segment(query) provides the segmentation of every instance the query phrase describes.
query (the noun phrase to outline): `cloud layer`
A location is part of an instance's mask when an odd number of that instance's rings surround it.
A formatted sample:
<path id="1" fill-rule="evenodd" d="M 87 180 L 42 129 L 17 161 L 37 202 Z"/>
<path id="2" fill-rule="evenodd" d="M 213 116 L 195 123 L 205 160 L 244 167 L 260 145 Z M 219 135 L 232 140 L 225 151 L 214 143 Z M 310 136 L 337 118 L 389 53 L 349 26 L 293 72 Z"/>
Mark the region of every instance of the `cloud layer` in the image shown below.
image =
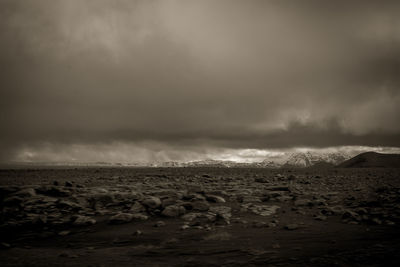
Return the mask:
<path id="1" fill-rule="evenodd" d="M 368 3 L 364 1 L 289 1 L 133 1 L 79 0 L 65 1 L 43 0 L 9 1 L 5 0 L 0 2 L 0 66 L 2 74 L 0 85 L 1 158 L 7 161 L 27 147 L 43 149 L 43 143 L 55 147 L 66 146 L 101 147 L 105 149 L 116 142 L 137 145 L 150 144 L 150 151 L 160 151 L 167 146 L 179 150 L 198 151 L 205 147 L 216 149 L 281 149 L 293 147 L 325 147 L 351 145 L 376 146 L 400 146 L 400 18 L 400 5 L 398 1 L 383 1 Z"/>

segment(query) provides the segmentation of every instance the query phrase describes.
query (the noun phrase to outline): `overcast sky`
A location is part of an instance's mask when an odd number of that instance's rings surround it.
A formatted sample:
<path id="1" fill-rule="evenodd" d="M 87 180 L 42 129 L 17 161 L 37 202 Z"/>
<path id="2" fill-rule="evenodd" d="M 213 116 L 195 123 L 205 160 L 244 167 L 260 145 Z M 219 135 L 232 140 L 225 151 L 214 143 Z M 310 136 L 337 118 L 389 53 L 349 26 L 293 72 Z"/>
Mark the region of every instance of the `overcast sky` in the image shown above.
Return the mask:
<path id="1" fill-rule="evenodd" d="M 2 161 L 29 158 L 33 160 L 67 160 L 72 158 L 84 161 L 88 155 L 103 155 L 102 160 L 118 156 L 119 150 L 127 157 L 163 160 L 202 155 L 224 150 L 285 150 L 296 147 L 322 148 L 340 146 L 400 147 L 400 1 L 202 1 L 62 0 L 0 0 L 0 156 Z"/>

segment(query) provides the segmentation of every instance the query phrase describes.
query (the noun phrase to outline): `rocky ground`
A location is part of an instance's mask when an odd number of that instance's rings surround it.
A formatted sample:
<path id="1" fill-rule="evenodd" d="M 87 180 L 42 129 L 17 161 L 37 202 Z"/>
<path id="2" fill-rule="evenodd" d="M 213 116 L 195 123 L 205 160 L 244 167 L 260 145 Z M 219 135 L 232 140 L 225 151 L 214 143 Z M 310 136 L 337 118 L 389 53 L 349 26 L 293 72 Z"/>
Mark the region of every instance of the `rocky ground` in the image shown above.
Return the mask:
<path id="1" fill-rule="evenodd" d="M 285 266 L 298 265 L 321 266 L 398 266 L 400 262 L 400 169 L 257 169 L 213 168 L 78 168 L 76 169 L 0 170 L 0 266 L 225 266 Z"/>

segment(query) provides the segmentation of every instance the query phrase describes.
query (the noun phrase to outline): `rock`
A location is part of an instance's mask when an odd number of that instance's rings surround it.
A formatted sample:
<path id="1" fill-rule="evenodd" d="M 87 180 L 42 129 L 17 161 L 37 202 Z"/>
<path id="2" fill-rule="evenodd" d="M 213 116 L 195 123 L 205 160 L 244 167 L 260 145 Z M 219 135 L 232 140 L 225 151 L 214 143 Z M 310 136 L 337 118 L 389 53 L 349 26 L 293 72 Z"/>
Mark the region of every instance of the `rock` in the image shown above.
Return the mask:
<path id="1" fill-rule="evenodd" d="M 27 214 L 26 217 L 26 219 L 29 224 L 36 225 L 43 225 L 47 223 L 47 217 L 45 215 L 33 214 Z"/>
<path id="2" fill-rule="evenodd" d="M 289 230 L 295 230 L 299 228 L 300 227 L 296 224 L 287 224 L 284 228 L 284 229 Z"/>
<path id="3" fill-rule="evenodd" d="M 312 201 L 311 201 L 307 199 L 298 199 L 294 201 L 294 205 L 297 207 L 302 206 L 311 206 L 313 205 Z"/>
<path id="4" fill-rule="evenodd" d="M 162 203 L 160 199 L 158 197 L 150 196 L 146 198 L 142 201 L 142 204 L 149 209 L 156 209 L 160 207 Z"/>
<path id="5" fill-rule="evenodd" d="M 377 218 L 373 218 L 372 221 L 374 223 L 378 225 L 381 225 L 382 224 L 382 220 L 381 220 Z"/>
<path id="6" fill-rule="evenodd" d="M 167 198 L 162 199 L 162 207 L 164 208 L 168 206 L 176 204 L 177 201 L 176 198 L 169 197 Z"/>
<path id="7" fill-rule="evenodd" d="M 119 224 L 128 223 L 134 220 L 139 221 L 143 221 L 148 219 L 148 216 L 141 214 L 122 213 L 119 213 L 109 218 L 108 223 L 111 224 Z"/>
<path id="8" fill-rule="evenodd" d="M 186 211 L 184 207 L 177 205 L 170 205 L 172 206 L 167 206 L 162 212 L 161 214 L 164 216 L 169 217 L 177 217 L 181 215 L 185 214 Z"/>
<path id="9" fill-rule="evenodd" d="M 57 200 L 56 206 L 61 209 L 78 210 L 83 209 L 83 207 L 82 207 L 76 203 L 70 201 L 64 200 L 59 200 L 58 202 Z"/>
<path id="10" fill-rule="evenodd" d="M 182 196 L 183 201 L 184 200 L 189 200 L 193 201 L 200 200 L 200 201 L 205 200 L 205 197 L 203 195 L 196 193 L 187 193 Z"/>
<path id="11" fill-rule="evenodd" d="M 276 198 L 284 196 L 284 192 L 282 191 L 267 191 L 263 193 L 263 196 L 268 198 L 268 199 L 272 198 Z"/>
<path id="12" fill-rule="evenodd" d="M 333 206 L 331 207 L 327 207 L 327 209 L 331 214 L 336 215 L 342 215 L 345 211 L 343 207 L 341 206 Z"/>
<path id="13" fill-rule="evenodd" d="M 146 209 L 143 205 L 138 202 L 136 202 L 131 206 L 130 211 L 132 213 L 140 213 L 145 211 Z"/>
<path id="14" fill-rule="evenodd" d="M 248 203 L 249 204 L 244 204 L 241 206 L 243 209 L 248 210 L 256 214 L 263 216 L 269 216 L 275 214 L 280 208 L 279 206 L 275 205 L 263 205 Z"/>
<path id="15" fill-rule="evenodd" d="M 255 182 L 262 183 L 269 183 L 270 182 L 268 178 L 262 177 L 257 177 L 259 178 L 255 178 Z"/>
<path id="16" fill-rule="evenodd" d="M 319 221 L 323 221 L 327 220 L 327 216 L 321 215 L 316 215 L 314 218 L 314 219 Z"/>
<path id="17" fill-rule="evenodd" d="M 230 223 L 230 219 L 232 215 L 231 212 L 231 208 L 226 206 L 212 206 L 214 207 L 210 207 L 209 212 L 216 215 L 216 219 L 220 218 L 222 219 L 228 224 Z"/>
<path id="18" fill-rule="evenodd" d="M 78 255 L 75 254 L 71 252 L 63 252 L 59 254 L 59 257 L 74 258 L 78 258 Z"/>
<path id="19" fill-rule="evenodd" d="M 0 245 L 0 249 L 7 249 L 11 248 L 11 245 L 5 242 L 1 242 Z"/>
<path id="20" fill-rule="evenodd" d="M 190 228 L 190 226 L 186 224 L 182 225 L 180 228 L 181 230 L 185 230 L 189 228 Z"/>
<path id="21" fill-rule="evenodd" d="M 226 202 L 224 198 L 216 195 L 207 195 L 206 198 L 207 201 L 217 203 L 224 203 Z"/>
<path id="22" fill-rule="evenodd" d="M 253 227 L 258 228 L 262 228 L 269 227 L 269 224 L 265 222 L 261 222 L 257 221 L 259 222 L 254 222 L 253 225 Z"/>
<path id="23" fill-rule="evenodd" d="M 115 201 L 114 195 L 108 192 L 106 193 L 95 193 L 91 195 L 89 195 L 89 201 L 92 205 L 93 207 L 104 206 L 114 203 Z"/>
<path id="24" fill-rule="evenodd" d="M 132 214 L 133 216 L 132 215 L 132 220 L 137 221 L 144 221 L 148 219 L 149 217 L 146 215 L 138 213 L 134 214 Z"/>
<path id="25" fill-rule="evenodd" d="M 230 233 L 226 232 L 214 232 L 216 233 L 212 233 L 204 237 L 203 239 L 209 241 L 209 240 L 220 241 L 226 241 L 231 239 L 232 237 L 232 235 Z"/>
<path id="26" fill-rule="evenodd" d="M 202 201 L 193 201 L 195 202 L 190 202 L 191 209 L 195 211 L 208 211 L 210 207 L 210 204 L 206 203 L 208 202 Z"/>
<path id="27" fill-rule="evenodd" d="M 65 183 L 66 188 L 67 187 L 72 187 L 73 185 L 71 182 L 67 181 Z"/>
<path id="28" fill-rule="evenodd" d="M 108 223 L 111 224 L 120 224 L 127 223 L 131 222 L 133 218 L 133 214 L 127 213 L 119 213 L 109 218 Z"/>
<path id="29" fill-rule="evenodd" d="M 78 226 L 83 226 L 92 225 L 96 223 L 96 220 L 90 217 L 86 216 L 78 215 L 75 220 L 74 219 L 73 225 Z"/>
<path id="30" fill-rule="evenodd" d="M 134 236 L 138 236 L 143 234 L 143 232 L 139 230 L 137 230 L 133 233 L 131 234 Z"/>
<path id="31" fill-rule="evenodd" d="M 3 200 L 3 205 L 6 206 L 19 206 L 24 200 L 24 199 L 18 196 L 12 196 L 10 197 L 9 197 Z"/>
<path id="32" fill-rule="evenodd" d="M 58 235 L 61 236 L 65 236 L 70 234 L 72 232 L 65 230 L 63 231 L 58 232 Z"/>
<path id="33" fill-rule="evenodd" d="M 154 225 L 154 227 L 162 227 L 166 225 L 164 221 L 157 221 Z"/>
<path id="34" fill-rule="evenodd" d="M 56 197 L 66 197 L 71 195 L 71 192 L 63 189 L 56 186 L 43 186 L 36 189 L 37 193 L 44 195 Z"/>
<path id="35" fill-rule="evenodd" d="M 214 213 L 197 213 L 191 212 L 193 213 L 188 213 L 184 215 L 181 217 L 184 221 L 191 222 L 195 222 L 199 224 L 203 223 L 214 222 L 216 219 L 216 214 Z"/>
<path id="36" fill-rule="evenodd" d="M 36 192 L 35 189 L 31 188 L 25 188 L 27 189 L 23 189 L 18 191 L 13 194 L 15 196 L 23 198 L 30 198 L 36 196 Z"/>
<path id="37" fill-rule="evenodd" d="M 342 219 L 345 221 L 360 221 L 361 219 L 360 215 L 354 211 L 349 210 L 345 210 L 342 216 Z"/>
<path id="38" fill-rule="evenodd" d="M 290 191 L 288 186 L 270 186 L 268 187 L 263 188 L 268 191 Z"/>
<path id="39" fill-rule="evenodd" d="M 242 196 L 241 202 L 243 203 L 258 202 L 262 202 L 262 201 L 259 197 L 250 195 L 244 195 L 246 196 Z"/>

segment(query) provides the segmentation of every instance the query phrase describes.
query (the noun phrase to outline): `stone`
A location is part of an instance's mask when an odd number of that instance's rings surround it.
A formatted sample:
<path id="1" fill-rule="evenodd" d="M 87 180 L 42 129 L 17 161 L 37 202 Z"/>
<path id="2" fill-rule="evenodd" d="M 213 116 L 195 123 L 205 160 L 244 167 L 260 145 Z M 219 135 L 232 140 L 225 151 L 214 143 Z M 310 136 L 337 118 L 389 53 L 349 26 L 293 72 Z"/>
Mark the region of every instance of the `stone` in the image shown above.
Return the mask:
<path id="1" fill-rule="evenodd" d="M 181 230 L 185 230 L 189 228 L 190 228 L 190 226 L 186 224 L 182 225 L 180 228 Z"/>
<path id="2" fill-rule="evenodd" d="M 83 226 L 92 225 L 96 223 L 96 220 L 90 217 L 86 216 L 78 215 L 75 220 L 74 219 L 73 225 L 78 226 Z"/>
<path id="3" fill-rule="evenodd" d="M 108 192 L 106 193 L 95 193 L 89 196 L 90 201 L 94 207 L 97 206 L 104 206 L 115 202 L 115 200 L 114 195 Z"/>
<path id="4" fill-rule="evenodd" d="M 184 215 L 181 217 L 184 221 L 191 222 L 201 223 L 206 222 L 214 222 L 216 219 L 216 214 L 214 213 L 199 213 L 191 212 L 193 213 L 188 213 Z"/>
<path id="5" fill-rule="evenodd" d="M 206 198 L 207 201 L 217 203 L 224 203 L 226 202 L 224 198 L 216 195 L 207 195 Z"/>
<path id="6" fill-rule="evenodd" d="M 27 189 L 23 189 L 18 191 L 13 194 L 15 196 L 23 198 L 28 198 L 36 196 L 36 192 L 35 189 L 31 188 L 25 188 Z"/>
<path id="7" fill-rule="evenodd" d="M 249 204 L 244 204 L 241 206 L 244 210 L 248 210 L 258 215 L 265 216 L 269 216 L 275 214 L 280 208 L 279 206 L 275 205 L 263 205 L 248 203 Z"/>
<path id="8" fill-rule="evenodd" d="M 138 236 L 143 234 L 143 232 L 139 230 L 137 230 L 133 233 L 131 234 L 134 236 Z"/>
<path id="9" fill-rule="evenodd" d="M 61 236 L 65 236 L 70 234 L 72 232 L 65 230 L 63 231 L 58 232 L 58 235 Z"/>
<path id="10" fill-rule="evenodd" d="M 143 205 L 138 202 L 136 202 L 131 206 L 130 211 L 132 213 L 137 213 L 144 212 L 146 209 Z"/>
<path id="11" fill-rule="evenodd" d="M 149 196 L 142 201 L 142 205 L 143 205 L 149 209 L 156 209 L 160 207 L 162 203 L 160 199 L 158 197 L 150 196 Z"/>
<path id="12" fill-rule="evenodd" d="M 319 221 L 323 221 L 327 220 L 327 216 L 321 215 L 316 215 L 314 218 L 314 219 Z"/>
<path id="13" fill-rule="evenodd" d="M 262 202 L 262 199 L 261 201 L 260 197 L 249 195 L 244 195 L 246 196 L 242 196 L 241 202 L 243 203 L 258 202 Z"/>
<path id="14" fill-rule="evenodd" d="M 154 227 L 162 227 L 166 225 L 167 224 L 163 221 L 157 221 L 154 225 Z"/>
<path id="15" fill-rule="evenodd" d="M 194 202 L 190 202 L 191 209 L 195 211 L 208 211 L 210 207 L 210 204 L 206 203 L 208 202 L 202 201 L 192 201 Z"/>
<path id="16" fill-rule="evenodd" d="M 18 196 L 10 196 L 12 197 L 7 197 L 7 198 L 3 200 L 3 205 L 6 206 L 19 206 L 24 200 L 24 199 Z"/>
<path id="17" fill-rule="evenodd" d="M 167 206 L 162 212 L 161 214 L 164 216 L 169 217 L 177 217 L 182 215 L 185 214 L 186 211 L 184 207 L 177 205 L 170 205 L 172 206 Z"/>
<path id="18" fill-rule="evenodd" d="M 257 221 L 259 222 L 254 222 L 253 225 L 253 227 L 258 228 L 262 228 L 269 227 L 269 224 L 265 222 L 261 222 Z"/>
<path id="19" fill-rule="evenodd" d="M 66 197 L 71 195 L 71 192 L 61 188 L 57 186 L 43 186 L 36 189 L 37 193 L 49 196 L 58 197 Z"/>
<path id="20" fill-rule="evenodd" d="M 148 219 L 149 217 L 146 215 L 138 213 L 134 214 L 132 214 L 132 220 L 139 221 L 144 221 Z"/>
<path id="21" fill-rule="evenodd" d="M 0 249 L 7 249 L 11 248 L 11 245 L 10 244 L 5 242 L 1 242 L 0 245 Z"/>
<path id="22" fill-rule="evenodd" d="M 349 210 L 345 210 L 342 216 L 342 219 L 346 221 L 360 221 L 361 219 L 360 215 L 354 211 Z"/>
<path id="23" fill-rule="evenodd" d="M 262 177 L 257 177 L 259 178 L 255 178 L 255 182 L 262 183 L 269 183 L 270 182 L 268 178 Z"/>
<path id="24" fill-rule="evenodd" d="M 210 207 L 209 212 L 210 213 L 216 214 L 217 216 L 227 221 L 229 221 L 232 215 L 231 212 L 231 208 L 227 206 L 212 206 L 214 207 Z"/>
<path id="25" fill-rule="evenodd" d="M 302 206 L 311 206 L 313 205 L 312 201 L 311 201 L 307 199 L 298 199 L 294 201 L 294 205 L 297 207 Z"/>
<path id="26" fill-rule="evenodd" d="M 289 230 L 295 230 L 299 228 L 300 227 L 296 224 L 287 224 L 284 228 L 284 229 Z"/>
<path id="27" fill-rule="evenodd" d="M 289 191 L 289 187 L 287 186 L 271 186 L 263 188 L 268 191 Z"/>
<path id="28" fill-rule="evenodd" d="M 111 224 L 120 224 L 127 223 L 131 222 L 133 218 L 133 214 L 127 213 L 119 213 L 109 218 L 108 223 Z"/>

